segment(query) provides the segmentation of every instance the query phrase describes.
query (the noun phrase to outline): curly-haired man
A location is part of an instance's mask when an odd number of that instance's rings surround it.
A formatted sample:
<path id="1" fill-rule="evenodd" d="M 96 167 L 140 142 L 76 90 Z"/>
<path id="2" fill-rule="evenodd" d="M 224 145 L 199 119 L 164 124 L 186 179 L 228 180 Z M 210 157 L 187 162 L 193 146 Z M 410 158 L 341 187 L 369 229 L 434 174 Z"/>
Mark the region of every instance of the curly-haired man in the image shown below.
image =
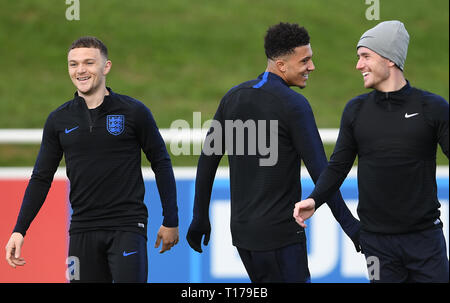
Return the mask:
<path id="1" fill-rule="evenodd" d="M 201 240 L 205 235 L 204 244 L 208 243 L 211 229 L 208 212 L 215 172 L 225 150 L 228 154 L 230 170 L 231 206 L 231 229 L 233 244 L 237 249 L 252 282 L 310 282 L 307 258 L 306 240 L 304 229 L 298 226 L 292 216 L 292 207 L 301 198 L 300 163 L 303 160 L 314 182 L 328 163 L 310 105 L 305 97 L 289 88 L 290 86 L 305 87 L 310 74 L 315 68 L 312 59 L 313 55 L 307 30 L 297 24 L 281 23 L 269 28 L 265 37 L 265 50 L 268 61 L 266 70 L 256 79 L 245 82 L 234 87 L 224 96 L 214 117 L 216 127 L 212 127 L 207 136 L 215 135 L 216 128 L 222 130 L 224 141 L 213 143 L 221 145 L 222 153 L 209 155 L 206 151 L 206 143 L 199 159 L 197 172 L 193 218 L 186 238 L 194 250 L 202 253 Z M 345 231 L 358 247 L 359 222 L 353 217 L 342 199 L 338 191 L 328 202 L 333 213 Z M 232 137 L 233 147 L 244 141 L 244 155 L 238 155 L 228 148 L 230 134 L 226 126 L 229 121 L 244 121 L 247 126 L 254 125 L 257 129 L 257 138 L 252 137 L 249 131 L 241 138 Z M 267 159 L 267 154 L 250 152 L 257 150 L 249 145 L 265 145 L 272 136 L 276 136 L 278 157 L 276 162 L 266 166 L 262 165 L 260 159 Z M 274 120 L 278 123 L 276 128 L 269 127 Z M 206 142 L 214 141 L 207 138 Z"/>

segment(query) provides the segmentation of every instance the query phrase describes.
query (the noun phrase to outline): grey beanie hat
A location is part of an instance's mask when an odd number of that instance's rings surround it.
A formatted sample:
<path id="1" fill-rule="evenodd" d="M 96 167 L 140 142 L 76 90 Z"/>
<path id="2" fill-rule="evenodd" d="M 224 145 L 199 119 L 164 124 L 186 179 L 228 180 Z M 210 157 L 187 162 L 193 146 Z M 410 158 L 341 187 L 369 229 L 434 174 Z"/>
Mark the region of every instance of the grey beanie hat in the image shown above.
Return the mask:
<path id="1" fill-rule="evenodd" d="M 357 45 L 357 49 L 360 47 L 366 47 L 380 55 L 392 61 L 403 71 L 404 63 L 406 59 L 409 41 L 409 35 L 403 23 L 394 19 L 393 21 L 385 21 L 366 31 L 361 37 Z"/>

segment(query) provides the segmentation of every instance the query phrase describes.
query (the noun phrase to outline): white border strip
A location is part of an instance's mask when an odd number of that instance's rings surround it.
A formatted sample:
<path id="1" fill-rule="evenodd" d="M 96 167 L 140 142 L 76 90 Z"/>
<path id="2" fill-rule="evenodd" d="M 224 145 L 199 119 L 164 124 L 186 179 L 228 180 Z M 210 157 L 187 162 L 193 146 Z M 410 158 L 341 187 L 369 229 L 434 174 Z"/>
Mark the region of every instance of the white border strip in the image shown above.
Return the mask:
<path id="1" fill-rule="evenodd" d="M 0 129 L 0 144 L 40 144 L 43 131 L 42 129 Z M 190 142 L 198 144 L 201 144 L 206 136 L 207 129 L 197 129 L 185 129 L 181 130 L 175 129 L 160 129 L 160 132 L 164 140 L 167 144 L 174 142 Z M 324 143 L 335 143 L 338 137 L 339 129 L 324 128 L 319 130 L 320 135 Z"/>
<path id="2" fill-rule="evenodd" d="M 0 167 L 0 179 L 27 179 L 31 176 L 33 168 L 31 167 Z M 196 177 L 196 167 L 174 167 L 174 175 L 177 180 L 192 179 Z M 449 166 L 437 166 L 436 171 L 436 177 L 440 178 L 449 177 Z M 216 173 L 216 177 L 221 178 L 229 178 L 229 167 L 219 167 Z M 142 171 L 144 179 L 154 179 L 155 177 L 151 167 L 143 167 Z M 65 167 L 60 167 L 55 174 L 54 179 L 67 179 Z M 311 178 L 306 168 L 302 167 L 301 170 L 301 178 Z M 357 175 L 357 168 L 353 166 L 347 177 L 355 178 Z"/>

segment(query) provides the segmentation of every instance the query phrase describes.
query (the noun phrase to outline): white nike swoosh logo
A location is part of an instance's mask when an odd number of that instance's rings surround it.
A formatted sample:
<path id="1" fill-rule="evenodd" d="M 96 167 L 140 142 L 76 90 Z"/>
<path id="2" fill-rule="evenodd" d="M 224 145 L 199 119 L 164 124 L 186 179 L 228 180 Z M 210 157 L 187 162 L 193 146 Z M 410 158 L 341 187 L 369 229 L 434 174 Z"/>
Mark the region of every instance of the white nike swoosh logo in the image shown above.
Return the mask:
<path id="1" fill-rule="evenodd" d="M 409 118 L 413 117 L 417 115 L 419 115 L 419 113 L 415 113 L 411 114 L 405 113 L 405 118 Z"/>

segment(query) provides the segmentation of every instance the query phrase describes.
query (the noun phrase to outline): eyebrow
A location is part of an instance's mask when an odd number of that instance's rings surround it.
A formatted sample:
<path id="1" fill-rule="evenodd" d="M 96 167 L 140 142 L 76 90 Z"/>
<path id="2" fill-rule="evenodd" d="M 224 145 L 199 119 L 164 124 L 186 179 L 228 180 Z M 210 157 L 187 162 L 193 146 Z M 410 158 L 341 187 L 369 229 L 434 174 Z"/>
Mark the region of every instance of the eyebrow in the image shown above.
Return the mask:
<path id="1" fill-rule="evenodd" d="M 93 58 L 87 58 L 83 60 L 81 60 L 85 62 L 86 61 L 93 60 L 94 61 L 97 59 Z M 78 60 L 70 59 L 69 62 L 80 62 Z"/>
<path id="2" fill-rule="evenodd" d="M 311 59 L 312 58 L 312 54 L 311 56 L 306 56 L 300 59 L 299 61 L 303 61 L 307 59 Z"/>
<path id="3" fill-rule="evenodd" d="M 357 52 L 357 57 L 359 58 L 361 56 L 366 56 L 371 54 L 368 52 L 363 52 L 358 54 Z"/>

